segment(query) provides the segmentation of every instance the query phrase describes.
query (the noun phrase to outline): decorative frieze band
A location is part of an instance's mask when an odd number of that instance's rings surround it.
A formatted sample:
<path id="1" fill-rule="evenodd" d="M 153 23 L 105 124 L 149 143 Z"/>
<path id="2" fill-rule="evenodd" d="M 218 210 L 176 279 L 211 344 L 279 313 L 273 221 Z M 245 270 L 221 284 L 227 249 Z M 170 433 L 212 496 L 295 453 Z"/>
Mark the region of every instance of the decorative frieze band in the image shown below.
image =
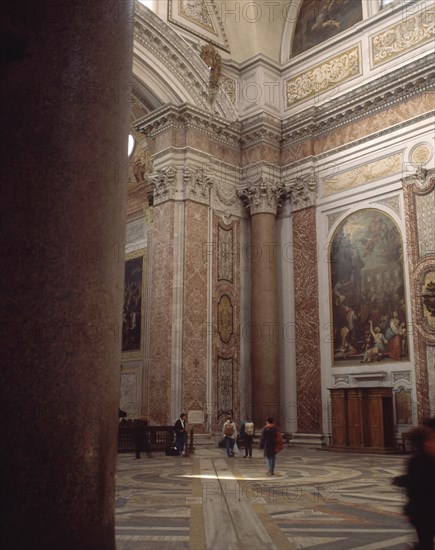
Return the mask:
<path id="1" fill-rule="evenodd" d="M 384 31 L 371 37 L 372 57 L 372 62 L 375 67 L 391 60 L 435 38 L 435 7 L 425 11 L 421 10 L 413 17 L 408 17 Z"/>
<path id="2" fill-rule="evenodd" d="M 334 88 L 343 83 L 357 76 L 361 73 L 360 60 L 360 53 L 359 46 L 357 45 L 332 58 L 327 60 L 304 72 L 291 78 L 286 81 L 286 107 L 287 109 L 300 102 Z"/>

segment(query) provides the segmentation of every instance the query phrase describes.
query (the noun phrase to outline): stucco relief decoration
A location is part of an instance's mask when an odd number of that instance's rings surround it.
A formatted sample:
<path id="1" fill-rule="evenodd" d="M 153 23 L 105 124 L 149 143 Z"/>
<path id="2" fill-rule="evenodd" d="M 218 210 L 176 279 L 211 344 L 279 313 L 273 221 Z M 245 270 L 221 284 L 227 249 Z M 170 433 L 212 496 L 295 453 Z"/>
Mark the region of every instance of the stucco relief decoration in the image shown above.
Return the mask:
<path id="1" fill-rule="evenodd" d="M 413 175 L 404 178 L 404 183 L 412 187 L 415 202 L 417 231 L 418 235 L 418 246 L 421 258 L 426 254 L 435 252 L 435 233 L 434 229 L 435 195 L 435 169 L 427 170 L 418 164 L 416 170 Z"/>
<path id="2" fill-rule="evenodd" d="M 223 295 L 220 299 L 218 305 L 218 330 L 219 336 L 221 341 L 226 344 L 230 343 L 233 332 L 233 308 L 230 297 L 227 295 Z"/>
<path id="3" fill-rule="evenodd" d="M 238 101 L 238 83 L 235 79 L 230 77 L 227 75 L 222 75 L 220 83 L 221 87 L 226 94 L 233 105 L 237 107 Z"/>
<path id="4" fill-rule="evenodd" d="M 217 364 L 217 405 L 218 417 L 219 417 L 225 414 L 233 414 L 233 358 L 226 358 L 218 357 Z"/>
<path id="5" fill-rule="evenodd" d="M 176 170 L 172 167 L 168 167 L 167 169 L 158 171 L 156 176 L 149 177 L 154 190 L 154 205 L 164 202 L 164 201 L 172 199 L 175 191 L 176 185 Z"/>
<path id="6" fill-rule="evenodd" d="M 138 155 L 134 157 L 133 162 L 133 174 L 135 179 L 137 183 L 145 181 L 147 177 L 153 170 L 153 164 L 151 155 L 147 149 L 141 151 Z"/>
<path id="7" fill-rule="evenodd" d="M 385 63 L 424 43 L 434 40 L 435 34 L 435 9 L 433 8 L 425 11 L 419 10 L 415 16 L 408 16 L 405 11 L 404 16 L 400 23 L 392 26 L 385 31 L 376 35 L 371 38 L 372 52 L 372 63 L 375 66 Z"/>
<path id="8" fill-rule="evenodd" d="M 204 45 L 201 49 L 201 58 L 207 66 L 209 73 L 208 94 L 208 98 L 209 102 L 213 102 L 219 89 L 219 83 L 221 75 L 221 57 L 217 51 L 211 43 Z"/>
<path id="9" fill-rule="evenodd" d="M 329 195 L 343 191 L 373 181 L 395 174 L 402 172 L 402 154 L 400 153 L 388 157 L 361 165 L 351 170 L 345 171 L 323 180 L 324 195 Z"/>
<path id="10" fill-rule="evenodd" d="M 400 202 L 399 197 L 400 196 L 396 195 L 395 196 L 386 198 L 387 199 L 380 200 L 375 202 L 378 204 L 382 204 L 390 208 L 395 211 L 398 215 L 399 216 L 401 216 L 400 207 Z"/>
<path id="11" fill-rule="evenodd" d="M 315 205 L 317 190 L 317 181 L 313 173 L 305 176 L 296 178 L 288 183 L 285 187 L 287 196 L 290 196 L 290 200 L 294 211 L 297 210 Z"/>
<path id="12" fill-rule="evenodd" d="M 360 74 L 360 60 L 359 47 L 356 46 L 344 52 L 286 81 L 286 106 L 289 108 L 296 104 L 334 88 L 339 84 L 343 83 Z"/>
<path id="13" fill-rule="evenodd" d="M 283 200 L 286 197 L 287 191 L 284 186 L 280 183 L 261 178 L 261 179 L 251 185 L 249 185 L 238 190 L 238 195 L 243 201 L 246 208 L 250 209 L 250 214 L 259 213 L 271 213 L 276 214 L 280 208 Z"/>
<path id="14" fill-rule="evenodd" d="M 145 227 L 144 218 L 139 219 L 127 224 L 126 233 L 126 243 L 132 243 L 143 240 L 145 237 Z"/>
<path id="15" fill-rule="evenodd" d="M 394 221 L 384 213 L 375 209 L 364 209 L 349 215 L 337 228 L 332 238 L 330 250 L 330 294 L 333 325 L 333 356 L 335 365 L 358 365 L 362 363 L 375 364 L 408 360 L 408 345 L 404 279 L 403 268 L 403 246 L 400 232 Z"/>
<path id="16" fill-rule="evenodd" d="M 233 283 L 234 260 L 233 239 L 233 228 L 225 229 L 220 226 L 218 228 L 218 280 L 225 280 Z"/>
<path id="17" fill-rule="evenodd" d="M 226 206 L 233 206 L 238 200 L 237 190 L 237 186 L 224 180 L 221 180 L 216 183 L 215 187 L 216 195 L 219 201 Z"/>
<path id="18" fill-rule="evenodd" d="M 220 17 L 220 9 L 214 0 L 168 0 L 168 20 L 174 24 L 184 29 L 193 34 L 213 43 L 224 50 L 229 51 L 229 44 L 223 23 Z"/>
<path id="19" fill-rule="evenodd" d="M 206 204 L 209 204 L 209 191 L 212 185 L 212 182 L 209 176 L 201 169 L 195 170 L 186 165 L 183 169 L 183 180 L 186 191 L 187 198 Z"/>
<path id="20" fill-rule="evenodd" d="M 433 154 L 433 150 L 430 146 L 425 144 L 421 144 L 414 148 L 410 154 L 410 158 L 411 162 L 417 165 L 426 165 L 431 159 Z"/>

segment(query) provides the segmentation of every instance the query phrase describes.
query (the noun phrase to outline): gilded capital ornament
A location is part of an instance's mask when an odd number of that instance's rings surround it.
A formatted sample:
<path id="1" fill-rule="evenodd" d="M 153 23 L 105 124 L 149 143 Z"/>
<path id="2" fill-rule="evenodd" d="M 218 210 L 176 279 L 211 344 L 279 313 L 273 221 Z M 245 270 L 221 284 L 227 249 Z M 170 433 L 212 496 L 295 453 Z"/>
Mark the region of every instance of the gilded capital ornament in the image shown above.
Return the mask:
<path id="1" fill-rule="evenodd" d="M 246 186 L 238 190 L 237 195 L 243 200 L 245 207 L 249 209 L 251 215 L 258 213 L 271 213 L 275 215 L 277 214 L 287 194 L 286 190 L 282 184 L 261 178 L 256 182 Z"/>

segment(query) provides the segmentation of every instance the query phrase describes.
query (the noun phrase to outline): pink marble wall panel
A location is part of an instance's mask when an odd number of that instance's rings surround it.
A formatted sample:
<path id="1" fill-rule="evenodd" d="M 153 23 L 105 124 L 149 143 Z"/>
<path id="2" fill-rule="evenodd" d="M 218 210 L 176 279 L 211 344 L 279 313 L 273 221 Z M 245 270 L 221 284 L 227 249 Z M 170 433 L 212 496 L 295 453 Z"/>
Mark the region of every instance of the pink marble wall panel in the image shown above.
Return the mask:
<path id="1" fill-rule="evenodd" d="M 316 221 L 314 207 L 294 212 L 293 217 L 294 269 L 295 292 L 296 332 L 296 370 L 298 433 L 321 433 L 322 421 L 321 384 L 319 341 L 320 337 L 319 316 L 317 262 Z"/>
<path id="2" fill-rule="evenodd" d="M 152 291 L 150 301 L 150 316 L 151 321 L 150 332 L 150 370 L 145 393 L 149 395 L 148 408 L 148 418 L 151 423 L 159 425 L 172 424 L 173 420 L 170 416 L 171 390 L 171 356 L 172 334 L 172 299 L 173 269 L 173 240 L 174 210 L 172 202 L 166 202 L 154 208 L 154 238 L 150 263 L 152 271 Z"/>
<path id="3" fill-rule="evenodd" d="M 204 410 L 207 399 L 206 389 L 207 371 L 207 268 L 208 259 L 207 252 L 208 228 L 208 206 L 193 202 L 186 202 L 184 286 L 184 318 L 182 384 L 182 400 L 185 410 Z M 196 432 L 200 430 L 200 425 L 195 425 Z"/>
<path id="4" fill-rule="evenodd" d="M 423 260 L 419 257 L 419 253 L 416 217 L 418 214 L 415 207 L 414 194 L 411 186 L 405 185 L 403 190 L 404 194 L 406 232 L 407 251 L 407 255 L 409 267 L 410 289 L 411 309 L 411 322 L 410 326 L 411 330 L 407 329 L 410 337 L 413 337 L 414 349 L 414 360 L 418 416 L 419 420 L 424 419 L 430 413 L 430 404 L 428 392 L 428 368 L 427 361 L 426 344 L 420 330 L 415 329 L 422 324 L 422 317 L 421 298 L 418 292 L 421 282 L 415 277 L 419 265 Z"/>
<path id="5" fill-rule="evenodd" d="M 224 382 L 218 378 L 218 363 L 220 358 L 232 360 L 232 394 L 233 398 L 232 402 L 233 414 L 238 424 L 241 418 L 240 403 L 240 292 L 240 224 L 237 220 L 227 226 L 218 216 L 214 215 L 213 220 L 212 267 L 213 278 L 212 321 L 213 338 L 212 351 L 213 362 L 212 369 L 212 392 L 213 398 L 212 409 L 213 413 L 212 422 L 212 430 L 220 431 L 224 419 L 219 416 L 219 391 L 224 389 L 219 386 Z M 225 254 L 232 255 L 233 276 L 231 281 L 218 278 L 220 256 L 218 251 L 219 241 L 219 226 L 225 230 L 230 230 L 232 235 L 232 249 L 226 248 Z M 232 306 L 232 320 L 234 330 L 229 342 L 222 341 L 219 331 L 218 306 L 220 299 L 224 294 L 230 298 Z"/>

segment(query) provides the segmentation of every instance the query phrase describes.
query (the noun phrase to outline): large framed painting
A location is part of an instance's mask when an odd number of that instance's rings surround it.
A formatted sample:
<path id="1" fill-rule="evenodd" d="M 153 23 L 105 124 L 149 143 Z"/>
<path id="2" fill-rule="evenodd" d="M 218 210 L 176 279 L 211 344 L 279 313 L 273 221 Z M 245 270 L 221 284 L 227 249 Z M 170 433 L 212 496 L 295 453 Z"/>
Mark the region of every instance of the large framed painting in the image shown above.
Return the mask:
<path id="1" fill-rule="evenodd" d="M 330 277 L 330 299 L 332 315 L 333 365 L 370 363 L 374 364 L 389 361 L 400 361 L 408 359 L 408 346 L 404 275 L 403 268 L 404 259 L 402 237 L 396 224 L 387 214 L 375 209 L 364 209 L 350 215 L 341 222 L 335 231 L 330 246 L 329 255 Z"/>
<path id="2" fill-rule="evenodd" d="M 349 28 L 362 20 L 362 0 L 304 0 L 300 9 L 296 25 L 292 46 L 292 57 L 304 52 L 330 38 Z"/>
<path id="3" fill-rule="evenodd" d="M 134 253 L 126 256 L 125 264 L 124 287 L 124 296 L 122 316 L 122 349 L 123 357 L 130 356 L 140 356 L 143 350 L 143 317 L 144 295 L 144 271 L 145 257 L 143 253 Z"/>

